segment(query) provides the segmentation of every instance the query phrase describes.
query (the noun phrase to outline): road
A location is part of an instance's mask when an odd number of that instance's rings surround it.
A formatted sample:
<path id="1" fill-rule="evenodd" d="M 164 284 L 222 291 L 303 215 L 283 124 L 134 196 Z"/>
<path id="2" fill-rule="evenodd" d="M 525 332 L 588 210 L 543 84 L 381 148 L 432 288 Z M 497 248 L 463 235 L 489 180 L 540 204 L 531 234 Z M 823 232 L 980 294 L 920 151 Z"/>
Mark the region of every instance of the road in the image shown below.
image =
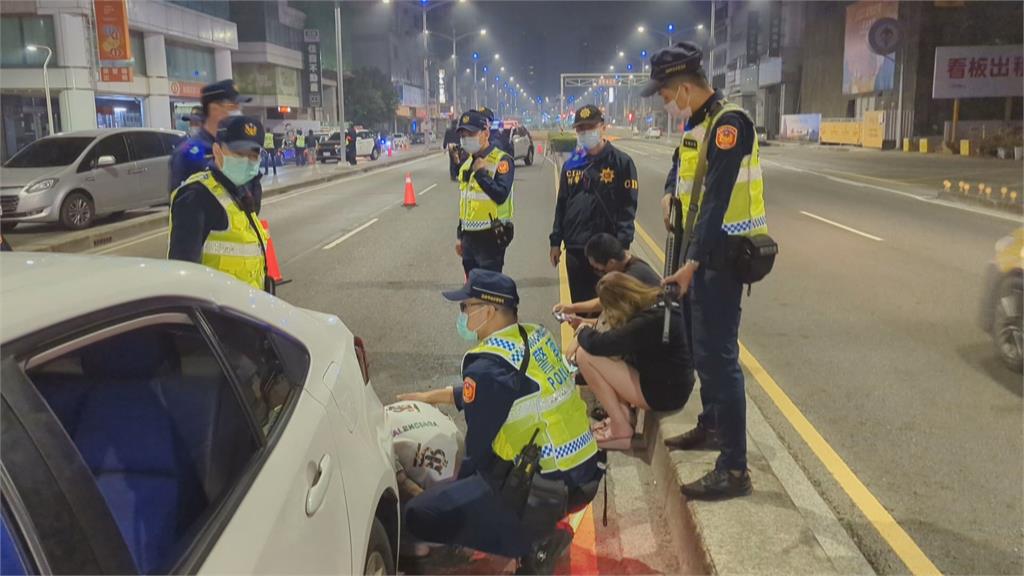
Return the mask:
<path id="1" fill-rule="evenodd" d="M 792 147 L 764 149 L 770 229 L 783 248 L 774 272 L 746 301 L 741 341 L 857 476 L 934 564 L 947 573 L 1021 573 L 1022 456 L 1020 378 L 1002 369 L 993 358 L 987 338 L 975 325 L 983 270 L 997 239 L 1015 226 L 1009 220 L 908 197 L 914 188 L 849 175 L 856 166 L 839 152 L 804 154 Z M 465 346 L 454 333 L 456 310 L 444 302 L 438 291 L 462 283 L 463 272 L 453 250 L 458 195 L 442 156 L 437 156 L 268 199 L 262 215 L 269 219 L 284 276 L 294 281 L 280 288 L 279 296 L 298 305 L 337 314 L 368 343 L 373 379 L 382 398 L 403 391 L 440 387 L 456 382 Z M 516 170 L 516 239 L 508 253 L 506 271 L 520 283 L 523 318 L 556 327 L 548 311 L 559 295 L 559 277 L 547 261 L 554 174 L 551 163 L 539 162 Z M 748 375 L 748 391 L 873 564 L 882 573 L 906 572 L 902 562 L 765 392 Z M 662 238 L 658 201 L 672 149 L 652 142 L 622 141 L 619 146 L 634 156 L 640 175 L 639 226 L 659 244 Z M 106 254 L 163 257 L 167 236 L 157 233 L 103 249 Z M 405 173 L 409 172 L 419 194 L 417 208 L 400 208 Z M 652 569 L 672 572 L 653 555 L 643 561 Z"/>

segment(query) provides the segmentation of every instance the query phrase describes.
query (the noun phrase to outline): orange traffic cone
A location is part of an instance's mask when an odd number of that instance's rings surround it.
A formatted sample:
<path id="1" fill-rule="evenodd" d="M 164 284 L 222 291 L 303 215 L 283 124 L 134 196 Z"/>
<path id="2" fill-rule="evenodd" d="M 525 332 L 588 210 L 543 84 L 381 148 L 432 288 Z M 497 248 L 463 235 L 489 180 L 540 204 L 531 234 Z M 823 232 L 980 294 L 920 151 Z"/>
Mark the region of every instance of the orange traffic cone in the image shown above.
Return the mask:
<path id="1" fill-rule="evenodd" d="M 388 146 L 388 156 L 389 158 L 392 157 L 392 146 Z"/>
<path id="2" fill-rule="evenodd" d="M 267 271 L 269 276 L 277 283 L 282 283 L 282 278 L 272 240 L 269 231 L 269 225 L 267 220 L 261 220 L 262 227 L 263 227 L 267 234 L 266 252 L 267 264 Z"/>
<path id="3" fill-rule="evenodd" d="M 413 207 L 417 205 L 416 201 L 416 197 L 410 173 L 407 173 L 405 177 L 405 192 L 403 206 L 408 207 Z"/>
<path id="4" fill-rule="evenodd" d="M 537 145 L 537 153 L 542 155 L 543 153 L 543 145 L 539 143 Z"/>

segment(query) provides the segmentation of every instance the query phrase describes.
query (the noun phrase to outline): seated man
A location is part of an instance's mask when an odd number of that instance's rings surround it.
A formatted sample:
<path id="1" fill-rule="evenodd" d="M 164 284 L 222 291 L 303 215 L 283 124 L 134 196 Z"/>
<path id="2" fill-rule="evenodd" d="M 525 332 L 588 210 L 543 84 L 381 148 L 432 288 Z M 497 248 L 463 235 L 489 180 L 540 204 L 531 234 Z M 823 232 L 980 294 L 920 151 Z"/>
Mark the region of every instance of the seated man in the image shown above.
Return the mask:
<path id="1" fill-rule="evenodd" d="M 624 249 L 620 241 L 613 234 L 601 233 L 588 240 L 584 252 L 590 265 L 600 277 L 613 272 L 621 272 L 638 280 L 644 284 L 653 287 L 661 287 L 661 276 L 645 261 Z M 591 316 L 601 313 L 602 307 L 598 297 L 590 300 L 568 304 L 556 304 L 552 311 L 557 314 Z"/>
<path id="2" fill-rule="evenodd" d="M 455 482 L 434 485 L 408 503 L 404 520 L 410 532 L 419 539 L 471 548 L 489 553 L 520 559 L 521 573 L 549 573 L 571 542 L 572 533 L 559 522 L 568 511 L 580 509 L 593 499 L 603 473 L 603 454 L 598 453 L 583 403 L 554 338 L 540 325 L 519 323 L 517 313 L 519 299 L 514 281 L 500 273 L 474 268 L 462 289 L 443 293 L 447 299 L 459 302 L 461 312 L 457 325 L 460 336 L 477 344 L 463 359 L 461 386 L 400 395 L 401 400 L 414 400 L 437 404 L 454 404 L 466 413 L 466 457 Z M 513 486 L 515 461 L 531 443 L 539 446 L 539 472 L 526 487 L 529 495 L 524 506 Z"/>

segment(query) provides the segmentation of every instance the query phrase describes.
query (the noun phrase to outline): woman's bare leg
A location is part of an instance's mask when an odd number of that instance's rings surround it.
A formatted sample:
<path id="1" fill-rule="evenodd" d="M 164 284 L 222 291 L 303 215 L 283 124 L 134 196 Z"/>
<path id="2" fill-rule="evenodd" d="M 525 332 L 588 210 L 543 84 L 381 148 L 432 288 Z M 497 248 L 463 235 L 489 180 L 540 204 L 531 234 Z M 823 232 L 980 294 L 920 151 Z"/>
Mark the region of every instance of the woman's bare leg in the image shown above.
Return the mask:
<path id="1" fill-rule="evenodd" d="M 629 404 L 647 408 L 639 388 L 639 377 L 635 370 L 624 361 L 594 356 L 580 348 L 577 352 L 577 362 L 583 374 L 595 395 L 608 414 L 610 422 L 601 435 L 607 440 L 630 438 L 634 432 L 630 420 Z"/>

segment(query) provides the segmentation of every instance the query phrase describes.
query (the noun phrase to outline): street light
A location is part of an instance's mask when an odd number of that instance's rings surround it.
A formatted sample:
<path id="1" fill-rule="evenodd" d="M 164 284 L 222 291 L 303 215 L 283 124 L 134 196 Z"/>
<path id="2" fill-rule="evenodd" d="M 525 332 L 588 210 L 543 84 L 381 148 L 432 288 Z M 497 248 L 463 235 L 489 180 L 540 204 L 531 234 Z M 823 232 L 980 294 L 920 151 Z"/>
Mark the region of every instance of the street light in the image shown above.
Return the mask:
<path id="1" fill-rule="evenodd" d="M 48 64 L 52 56 L 52 49 L 44 45 L 29 44 L 25 48 L 32 53 L 42 49 L 46 50 L 47 54 L 43 64 L 44 96 L 45 96 L 48 119 L 48 130 L 51 137 L 54 133 L 54 126 L 48 76 Z"/>
<path id="2" fill-rule="evenodd" d="M 472 31 L 459 35 L 455 35 L 454 29 L 451 37 L 442 33 L 434 32 L 434 34 L 452 42 L 452 50 L 451 55 L 453 75 L 452 78 L 452 99 L 453 103 L 457 108 L 458 104 L 457 79 L 453 72 L 458 68 L 457 53 L 457 42 L 470 36 L 477 35 L 483 36 L 486 35 L 486 29 L 481 29 L 478 31 Z M 479 55 L 474 51 L 474 69 Z M 426 29 L 423 34 L 427 34 Z"/>

